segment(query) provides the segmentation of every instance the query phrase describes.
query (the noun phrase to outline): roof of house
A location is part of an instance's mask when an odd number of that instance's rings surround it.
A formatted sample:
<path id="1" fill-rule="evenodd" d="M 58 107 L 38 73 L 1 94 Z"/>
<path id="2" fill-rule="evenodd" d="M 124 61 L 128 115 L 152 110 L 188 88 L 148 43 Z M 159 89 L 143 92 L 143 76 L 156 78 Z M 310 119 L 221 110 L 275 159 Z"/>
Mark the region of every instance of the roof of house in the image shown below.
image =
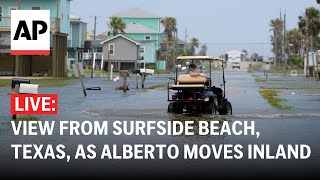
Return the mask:
<path id="1" fill-rule="evenodd" d="M 225 54 L 246 54 L 246 53 L 240 50 L 233 50 L 225 52 Z"/>
<path id="2" fill-rule="evenodd" d="M 138 45 L 140 44 L 136 41 L 122 34 L 119 34 L 109 39 L 103 41 L 99 44 L 103 44 L 114 39 L 121 37 L 137 45 Z"/>
<path id="3" fill-rule="evenodd" d="M 85 22 L 82 21 L 81 18 L 72 14 L 70 14 L 70 22 L 74 22 L 85 23 Z M 86 23 L 86 24 L 87 24 L 88 23 Z"/>
<path id="4" fill-rule="evenodd" d="M 108 39 L 108 32 L 106 32 L 108 31 L 104 32 L 96 36 L 96 39 L 103 40 L 103 41 L 107 39 Z"/>
<path id="5" fill-rule="evenodd" d="M 167 37 L 165 36 L 160 36 L 160 43 L 166 43 L 167 39 Z M 180 45 L 186 44 L 186 42 L 178 38 L 178 44 L 182 44 Z"/>
<path id="6" fill-rule="evenodd" d="M 126 29 L 123 31 L 126 33 L 134 33 L 149 34 L 158 34 L 160 33 L 150 28 L 139 23 L 129 23 L 127 24 L 126 25 Z"/>
<path id="7" fill-rule="evenodd" d="M 93 40 L 91 41 L 92 47 L 97 47 L 101 46 L 101 44 L 102 40 Z"/>
<path id="8" fill-rule="evenodd" d="M 131 8 L 126 10 L 113 14 L 113 16 L 118 17 L 123 17 L 140 18 L 161 18 L 161 17 L 153 13 L 152 13 L 140 8 Z"/>

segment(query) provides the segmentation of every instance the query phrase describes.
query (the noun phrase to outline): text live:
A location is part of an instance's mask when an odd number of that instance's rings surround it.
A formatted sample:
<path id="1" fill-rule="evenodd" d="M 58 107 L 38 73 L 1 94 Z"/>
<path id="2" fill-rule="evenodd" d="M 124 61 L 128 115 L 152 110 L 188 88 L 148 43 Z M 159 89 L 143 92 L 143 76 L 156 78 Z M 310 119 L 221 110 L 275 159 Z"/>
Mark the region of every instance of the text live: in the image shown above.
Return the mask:
<path id="1" fill-rule="evenodd" d="M 12 94 L 11 97 L 11 114 L 25 114 L 50 115 L 54 115 L 58 114 L 58 95 L 56 94 Z"/>

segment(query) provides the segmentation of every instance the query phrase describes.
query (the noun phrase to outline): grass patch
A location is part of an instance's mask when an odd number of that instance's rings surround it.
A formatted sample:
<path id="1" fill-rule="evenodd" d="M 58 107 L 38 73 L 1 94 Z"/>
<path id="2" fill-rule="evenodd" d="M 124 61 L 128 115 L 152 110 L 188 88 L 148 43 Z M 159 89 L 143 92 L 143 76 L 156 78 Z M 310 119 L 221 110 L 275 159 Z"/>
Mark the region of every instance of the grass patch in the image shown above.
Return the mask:
<path id="1" fill-rule="evenodd" d="M 267 82 L 267 80 L 265 79 L 255 78 L 255 81 L 258 82 Z"/>
<path id="2" fill-rule="evenodd" d="M 11 85 L 11 80 L 7 79 L 1 79 L 0 82 L 0 87 L 12 86 Z"/>
<path id="3" fill-rule="evenodd" d="M 268 72 L 271 73 L 283 73 L 290 74 L 292 70 L 297 70 L 297 73 L 300 74 L 304 73 L 304 70 L 302 69 L 291 69 L 279 68 L 275 68 L 273 69 L 272 69 Z"/>
<path id="4" fill-rule="evenodd" d="M 31 83 L 34 84 L 39 84 L 40 87 L 58 87 L 65 86 L 69 84 L 71 79 L 75 79 L 73 78 L 50 78 L 46 79 L 30 79 Z M 11 85 L 12 80 L 10 79 L 3 79 L 1 80 L 0 81 L 0 87 L 10 87 Z M 29 79 L 27 78 L 26 78 L 24 79 Z"/>
<path id="5" fill-rule="evenodd" d="M 163 70 L 155 70 L 155 73 L 158 74 L 169 74 L 173 71 L 172 70 L 168 70 L 167 69 Z"/>
<path id="6" fill-rule="evenodd" d="M 68 85 L 70 83 L 69 78 L 55 78 L 51 79 L 35 79 L 30 81 L 34 84 L 39 84 L 39 86 L 48 87 L 59 87 Z"/>
<path id="7" fill-rule="evenodd" d="M 287 101 L 284 99 L 279 98 L 277 97 L 278 95 L 278 91 L 273 89 L 260 89 L 259 92 L 268 102 L 271 106 L 277 109 L 286 110 L 292 110 L 293 108 L 293 106 L 289 106 L 283 105 L 280 103 L 285 102 Z"/>
<path id="8" fill-rule="evenodd" d="M 101 73 L 109 73 L 107 71 L 103 70 L 104 71 L 98 70 L 94 70 L 93 72 L 98 74 Z M 91 69 L 84 69 L 84 72 L 87 73 L 91 73 Z M 118 72 L 118 70 L 113 70 L 113 72 Z M 73 72 L 72 68 L 70 71 L 71 72 Z"/>
<path id="9" fill-rule="evenodd" d="M 263 64 L 264 63 L 258 62 L 254 63 L 251 65 L 252 66 L 248 68 L 247 71 L 249 73 L 255 72 L 253 71 L 256 69 L 261 69 Z"/>
<path id="10" fill-rule="evenodd" d="M 163 88 L 167 86 L 166 84 L 159 84 L 157 85 L 151 86 L 145 89 L 156 89 Z"/>
<path id="11" fill-rule="evenodd" d="M 266 79 L 262 79 L 258 76 L 256 75 L 252 75 L 253 78 L 254 76 L 255 82 L 267 82 L 267 80 Z"/>
<path id="12" fill-rule="evenodd" d="M 257 68 L 262 68 L 263 63 L 259 62 L 257 63 L 253 63 L 251 67 L 254 69 Z"/>
<path id="13" fill-rule="evenodd" d="M 294 87 L 290 88 L 286 87 L 264 87 L 262 88 L 261 86 L 261 89 L 274 90 L 320 90 L 320 87 Z"/>

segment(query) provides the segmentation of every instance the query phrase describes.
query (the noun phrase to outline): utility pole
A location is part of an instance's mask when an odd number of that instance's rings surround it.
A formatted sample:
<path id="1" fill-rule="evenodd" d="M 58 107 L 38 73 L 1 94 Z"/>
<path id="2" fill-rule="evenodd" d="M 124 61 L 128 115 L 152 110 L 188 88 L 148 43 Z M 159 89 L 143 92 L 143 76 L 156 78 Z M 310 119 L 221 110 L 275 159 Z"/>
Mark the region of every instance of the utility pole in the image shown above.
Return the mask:
<path id="1" fill-rule="evenodd" d="M 92 39 L 96 40 L 96 28 L 97 20 L 97 16 L 95 16 L 94 19 L 94 38 Z"/>
<path id="2" fill-rule="evenodd" d="M 284 42 L 282 42 L 283 40 L 284 39 L 280 36 L 282 36 L 281 34 L 283 30 L 283 26 L 282 15 L 281 8 L 280 11 L 280 29 L 281 27 L 279 36 L 280 42 L 280 55 L 281 59 L 280 57 L 281 65 L 282 68 L 284 60 L 283 53 L 283 46 Z"/>
<path id="3" fill-rule="evenodd" d="M 308 25 L 309 26 L 308 18 L 305 14 L 306 22 L 306 44 L 305 46 L 306 50 L 305 48 L 306 58 L 306 62 L 307 60 L 306 64 L 307 68 L 306 66 L 306 77 L 309 77 L 310 76 L 309 67 L 309 49 L 308 51 L 309 47 L 308 48 L 309 44 L 309 36 L 308 27 L 309 29 Z"/>
<path id="4" fill-rule="evenodd" d="M 283 54 L 285 63 L 285 67 L 287 70 L 287 63 L 289 56 L 289 52 L 286 60 L 285 56 L 286 52 L 285 54 L 286 44 L 286 10 L 284 14 L 283 29 L 283 34 L 284 32 L 283 39 L 284 43 L 283 44 Z M 290 45 L 287 47 L 290 48 Z"/>
<path id="5" fill-rule="evenodd" d="M 187 39 L 188 35 L 187 32 L 187 27 L 185 30 L 185 44 L 187 44 Z"/>

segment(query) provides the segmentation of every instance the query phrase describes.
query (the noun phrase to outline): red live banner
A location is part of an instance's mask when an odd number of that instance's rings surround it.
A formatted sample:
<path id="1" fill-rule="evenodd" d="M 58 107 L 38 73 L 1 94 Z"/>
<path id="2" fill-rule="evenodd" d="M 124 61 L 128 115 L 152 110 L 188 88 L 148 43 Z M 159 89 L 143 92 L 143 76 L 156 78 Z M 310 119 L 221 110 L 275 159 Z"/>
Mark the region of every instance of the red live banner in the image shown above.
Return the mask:
<path id="1" fill-rule="evenodd" d="M 20 115 L 18 114 L 25 115 L 31 115 L 29 114 L 36 115 L 54 115 L 58 114 L 58 95 L 56 94 L 11 94 L 11 114 L 16 115 Z"/>

